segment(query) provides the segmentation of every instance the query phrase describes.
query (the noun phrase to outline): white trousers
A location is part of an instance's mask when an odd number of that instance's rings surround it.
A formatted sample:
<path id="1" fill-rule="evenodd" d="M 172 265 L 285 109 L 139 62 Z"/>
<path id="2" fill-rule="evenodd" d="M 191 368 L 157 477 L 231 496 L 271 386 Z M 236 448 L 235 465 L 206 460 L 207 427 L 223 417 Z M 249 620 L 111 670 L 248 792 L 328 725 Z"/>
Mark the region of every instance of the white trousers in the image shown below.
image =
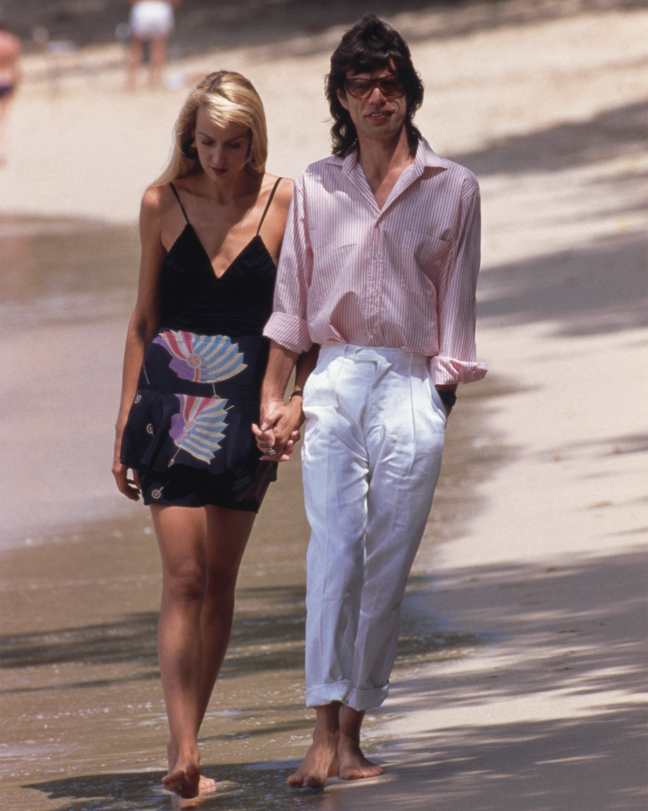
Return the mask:
<path id="1" fill-rule="evenodd" d="M 391 348 L 367 348 L 343 344 L 322 346 L 317 366 L 304 390 L 304 410 L 307 417 L 302 457 L 305 502 L 311 533 L 307 555 L 306 706 L 319 706 L 338 700 L 359 711 L 380 705 L 387 696 L 390 674 L 396 654 L 400 608 L 407 580 L 429 513 L 442 459 L 446 412 L 430 376 L 426 357 Z"/>

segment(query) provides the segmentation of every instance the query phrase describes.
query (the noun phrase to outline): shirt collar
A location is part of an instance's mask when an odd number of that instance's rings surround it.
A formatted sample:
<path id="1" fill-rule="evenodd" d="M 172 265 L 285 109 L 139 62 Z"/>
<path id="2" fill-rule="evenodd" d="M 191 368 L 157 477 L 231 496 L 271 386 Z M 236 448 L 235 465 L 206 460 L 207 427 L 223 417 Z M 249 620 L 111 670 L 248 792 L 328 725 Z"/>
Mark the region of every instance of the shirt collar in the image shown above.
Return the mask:
<path id="1" fill-rule="evenodd" d="M 433 168 L 448 169 L 447 161 L 434 152 L 425 138 L 421 137 L 418 144 L 415 159 L 414 165 L 418 173 L 422 173 L 424 169 L 428 167 Z"/>
<path id="2" fill-rule="evenodd" d="M 421 176 L 426 168 L 430 168 L 447 169 L 447 161 L 434 152 L 425 138 L 421 137 L 418 143 L 413 166 L 413 172 L 415 177 Z M 354 149 L 344 158 L 332 155 L 329 159 L 330 164 L 341 166 L 343 176 L 349 176 L 358 167 L 358 149 Z"/>

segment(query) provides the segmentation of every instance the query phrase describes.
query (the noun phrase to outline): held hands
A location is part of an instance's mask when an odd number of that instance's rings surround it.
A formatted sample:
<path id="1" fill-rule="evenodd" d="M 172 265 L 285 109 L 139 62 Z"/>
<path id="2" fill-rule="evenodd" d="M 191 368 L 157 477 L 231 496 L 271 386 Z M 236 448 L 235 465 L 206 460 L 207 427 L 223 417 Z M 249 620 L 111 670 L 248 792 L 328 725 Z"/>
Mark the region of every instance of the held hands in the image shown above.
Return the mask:
<path id="1" fill-rule="evenodd" d="M 299 427 L 304 419 L 301 404 L 301 398 L 294 397 L 287 405 L 280 400 L 271 403 L 262 408 L 260 426 L 253 424 L 252 429 L 259 449 L 263 454 L 262 459 L 275 462 L 288 461 L 300 436 Z M 269 450 L 275 450 L 274 454 L 267 455 Z"/>

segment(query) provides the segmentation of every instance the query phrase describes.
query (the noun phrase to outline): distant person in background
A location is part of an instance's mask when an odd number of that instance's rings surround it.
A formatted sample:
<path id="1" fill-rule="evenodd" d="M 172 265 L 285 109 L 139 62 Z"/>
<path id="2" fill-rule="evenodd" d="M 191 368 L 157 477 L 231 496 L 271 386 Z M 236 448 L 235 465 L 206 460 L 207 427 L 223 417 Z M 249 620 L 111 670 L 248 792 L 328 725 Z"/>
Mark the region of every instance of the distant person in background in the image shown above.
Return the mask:
<path id="1" fill-rule="evenodd" d="M 174 27 L 174 9 L 179 7 L 181 0 L 129 0 L 132 7 L 129 22 L 131 33 L 131 42 L 128 61 L 127 89 L 135 90 L 137 81 L 137 73 L 143 62 L 144 43 L 150 43 L 149 66 L 149 84 L 152 88 L 161 86 L 163 68 L 166 60 L 166 42 Z"/>
<path id="2" fill-rule="evenodd" d="M 14 96 L 19 80 L 19 63 L 22 50 L 20 40 L 8 31 L 2 21 L 0 21 L 0 165 L 5 164 L 7 157 L 7 126 L 8 108 Z"/>

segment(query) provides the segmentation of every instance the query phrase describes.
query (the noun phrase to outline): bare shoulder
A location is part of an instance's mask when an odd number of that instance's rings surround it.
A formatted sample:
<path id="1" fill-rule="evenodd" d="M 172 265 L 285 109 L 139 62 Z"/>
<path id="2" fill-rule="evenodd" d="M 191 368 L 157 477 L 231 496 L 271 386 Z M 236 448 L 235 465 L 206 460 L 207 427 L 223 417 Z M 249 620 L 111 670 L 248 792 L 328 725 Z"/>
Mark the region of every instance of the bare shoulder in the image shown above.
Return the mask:
<path id="1" fill-rule="evenodd" d="M 288 178 L 282 178 L 278 184 L 270 207 L 264 220 L 263 239 L 275 262 L 278 261 L 279 252 L 287 220 L 294 182 Z M 279 179 L 275 176 L 266 174 L 263 185 L 264 189 L 272 189 Z"/>
<path id="2" fill-rule="evenodd" d="M 291 178 L 282 177 L 276 188 L 274 203 L 277 207 L 277 209 L 287 212 L 291 201 L 295 183 Z M 273 187 L 279 178 L 272 175 L 266 175 L 266 177 Z"/>
<path id="3" fill-rule="evenodd" d="M 165 184 L 160 186 L 155 185 L 147 188 L 142 199 L 142 209 L 152 214 L 160 214 L 170 207 L 173 196 L 169 184 Z"/>
<path id="4" fill-rule="evenodd" d="M 160 186 L 150 186 L 145 192 L 142 199 L 141 208 L 141 219 L 149 222 L 156 221 L 161 223 L 169 213 L 173 210 L 175 204 L 175 198 L 168 183 Z"/>

